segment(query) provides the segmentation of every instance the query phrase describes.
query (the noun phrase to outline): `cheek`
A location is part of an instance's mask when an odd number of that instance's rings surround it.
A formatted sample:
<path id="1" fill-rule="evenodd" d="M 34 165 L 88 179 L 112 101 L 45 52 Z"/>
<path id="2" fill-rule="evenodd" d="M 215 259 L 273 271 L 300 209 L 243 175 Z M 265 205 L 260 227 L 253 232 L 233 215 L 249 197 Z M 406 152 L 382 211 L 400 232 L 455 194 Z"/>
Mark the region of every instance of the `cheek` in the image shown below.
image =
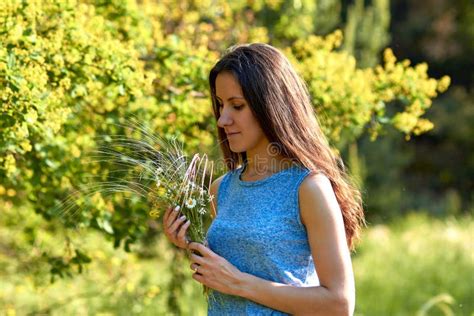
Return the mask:
<path id="1" fill-rule="evenodd" d="M 246 124 L 245 129 L 254 133 L 257 131 L 261 130 L 260 126 L 258 122 L 251 111 L 249 110 L 245 112 L 245 113 L 242 117 L 243 120 L 242 121 Z"/>
<path id="2" fill-rule="evenodd" d="M 251 137 L 252 142 L 258 143 L 261 139 L 265 137 L 265 135 L 259 124 L 256 121 L 254 122 L 244 130 L 248 135 L 250 139 Z"/>
<path id="3" fill-rule="evenodd" d="M 254 116 L 250 109 L 247 108 L 237 119 L 241 131 L 246 143 L 251 146 L 255 145 L 261 141 L 261 139 L 265 137 L 265 135 L 259 123 Z"/>

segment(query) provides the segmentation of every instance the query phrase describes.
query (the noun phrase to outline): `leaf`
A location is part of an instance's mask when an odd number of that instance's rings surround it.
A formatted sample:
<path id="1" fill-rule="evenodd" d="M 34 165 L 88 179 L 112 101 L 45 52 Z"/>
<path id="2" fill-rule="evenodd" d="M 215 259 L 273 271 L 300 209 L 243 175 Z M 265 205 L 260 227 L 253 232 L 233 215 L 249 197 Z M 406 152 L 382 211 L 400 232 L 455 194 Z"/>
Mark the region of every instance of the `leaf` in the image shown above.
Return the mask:
<path id="1" fill-rule="evenodd" d="M 97 218 L 96 221 L 99 227 L 105 231 L 106 232 L 112 235 L 114 234 L 114 231 L 109 221 L 105 219 L 101 218 Z"/>
<path id="2" fill-rule="evenodd" d="M 125 89 L 123 85 L 122 84 L 118 86 L 118 91 L 119 95 L 123 96 L 127 93 L 125 93 Z"/>
<path id="3" fill-rule="evenodd" d="M 16 61 L 15 57 L 13 53 L 9 53 L 7 57 L 7 65 L 9 69 L 13 69 L 15 67 Z"/>

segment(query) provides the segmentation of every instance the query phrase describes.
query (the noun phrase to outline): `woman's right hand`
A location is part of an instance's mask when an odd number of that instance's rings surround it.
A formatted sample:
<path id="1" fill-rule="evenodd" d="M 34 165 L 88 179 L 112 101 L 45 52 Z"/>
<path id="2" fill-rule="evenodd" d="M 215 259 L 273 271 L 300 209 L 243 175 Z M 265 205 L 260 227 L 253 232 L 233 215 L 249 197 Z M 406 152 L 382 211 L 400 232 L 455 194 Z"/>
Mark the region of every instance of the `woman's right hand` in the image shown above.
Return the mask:
<path id="1" fill-rule="evenodd" d="M 163 228 L 166 236 L 171 243 L 180 248 L 186 249 L 189 243 L 189 241 L 186 236 L 187 229 L 191 225 L 189 220 L 186 221 L 186 217 L 183 215 L 178 217 L 179 213 L 179 207 L 174 207 L 176 208 L 169 207 L 166 211 L 163 217 Z"/>

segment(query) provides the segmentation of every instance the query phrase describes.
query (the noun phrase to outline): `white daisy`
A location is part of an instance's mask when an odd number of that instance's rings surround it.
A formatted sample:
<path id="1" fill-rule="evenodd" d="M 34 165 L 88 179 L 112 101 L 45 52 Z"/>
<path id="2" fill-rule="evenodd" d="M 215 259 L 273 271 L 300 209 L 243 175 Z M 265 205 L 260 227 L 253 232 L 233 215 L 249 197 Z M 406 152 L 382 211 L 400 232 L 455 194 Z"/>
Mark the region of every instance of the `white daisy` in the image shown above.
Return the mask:
<path id="1" fill-rule="evenodd" d="M 192 198 L 189 198 L 186 202 L 186 206 L 190 209 L 192 209 L 196 204 L 196 200 Z"/>

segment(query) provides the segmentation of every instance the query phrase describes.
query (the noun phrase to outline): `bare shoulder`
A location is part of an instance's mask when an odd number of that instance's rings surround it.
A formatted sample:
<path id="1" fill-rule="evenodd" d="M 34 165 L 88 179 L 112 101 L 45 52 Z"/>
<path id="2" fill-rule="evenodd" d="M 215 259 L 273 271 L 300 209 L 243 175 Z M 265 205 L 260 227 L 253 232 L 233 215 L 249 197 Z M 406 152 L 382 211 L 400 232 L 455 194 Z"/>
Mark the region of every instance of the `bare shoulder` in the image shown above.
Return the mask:
<path id="1" fill-rule="evenodd" d="M 218 190 L 221 182 L 225 175 L 226 174 L 224 174 L 213 181 L 209 190 L 211 195 L 213 196 L 213 198 L 211 204 L 211 214 L 212 218 L 215 218 L 217 214 L 217 200 L 216 202 Z"/>
<path id="2" fill-rule="evenodd" d="M 300 211 L 302 222 L 306 227 L 308 222 L 313 222 L 316 220 L 322 220 L 323 221 L 328 219 L 328 217 L 340 216 L 340 209 L 331 183 L 328 177 L 321 173 L 311 174 L 304 179 L 299 188 L 299 197 Z"/>
<path id="3" fill-rule="evenodd" d="M 304 202 L 308 200 L 314 201 L 315 199 L 322 200 L 334 197 L 335 199 L 335 195 L 330 181 L 327 176 L 321 173 L 311 174 L 306 177 L 301 184 L 299 189 L 299 193 L 300 201 Z"/>
<path id="4" fill-rule="evenodd" d="M 300 189 L 300 193 L 308 193 L 312 192 L 313 193 L 319 192 L 330 189 L 332 192 L 332 187 L 329 178 L 325 175 L 321 173 L 317 173 L 315 174 L 311 174 L 306 177 L 301 184 Z"/>

